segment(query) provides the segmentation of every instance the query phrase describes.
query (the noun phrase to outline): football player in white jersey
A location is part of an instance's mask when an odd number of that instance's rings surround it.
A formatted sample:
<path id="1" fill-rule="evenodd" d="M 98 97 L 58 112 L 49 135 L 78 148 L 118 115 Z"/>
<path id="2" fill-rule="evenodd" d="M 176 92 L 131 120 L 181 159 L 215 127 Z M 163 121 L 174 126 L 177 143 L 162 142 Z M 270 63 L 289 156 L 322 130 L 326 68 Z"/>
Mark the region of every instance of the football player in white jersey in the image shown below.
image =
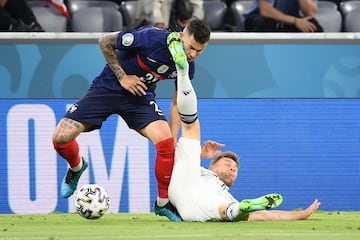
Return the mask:
<path id="1" fill-rule="evenodd" d="M 283 200 L 281 194 L 270 194 L 254 199 L 248 199 L 240 201 L 236 200 L 229 192 L 229 188 L 236 180 L 240 164 L 237 155 L 232 152 L 227 152 L 221 153 L 219 149 L 225 145 L 212 141 L 207 141 L 201 146 L 200 142 L 201 138 L 200 124 L 197 118 L 197 99 L 195 91 L 188 76 L 188 72 L 187 62 L 180 66 L 176 65 L 178 74 L 177 85 L 177 101 L 178 111 L 181 121 L 182 132 L 175 149 L 175 161 L 169 188 L 169 197 L 170 201 L 176 208 L 183 221 L 197 221 L 201 222 L 210 221 L 273 220 L 294 220 L 307 219 L 315 211 L 319 208 L 320 203 L 317 199 L 306 209 L 302 211 L 284 211 L 266 210 L 279 206 Z M 201 158 L 213 158 L 211 163 L 209 169 L 202 168 L 200 164 Z"/>

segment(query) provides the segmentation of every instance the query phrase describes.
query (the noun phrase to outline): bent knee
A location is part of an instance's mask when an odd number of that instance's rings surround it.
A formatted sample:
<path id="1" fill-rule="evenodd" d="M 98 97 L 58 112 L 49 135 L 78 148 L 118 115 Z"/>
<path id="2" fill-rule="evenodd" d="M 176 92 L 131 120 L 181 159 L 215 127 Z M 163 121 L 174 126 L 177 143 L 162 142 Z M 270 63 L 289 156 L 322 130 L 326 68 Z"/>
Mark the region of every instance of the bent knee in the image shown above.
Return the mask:
<path id="1" fill-rule="evenodd" d="M 65 118 L 63 118 L 58 124 L 55 129 L 53 135 L 53 142 L 59 144 L 65 144 L 70 142 L 76 138 L 79 134 L 85 130 L 85 125 L 81 123 L 71 119 Z"/>
<path id="2" fill-rule="evenodd" d="M 55 131 L 52 138 L 53 143 L 58 144 L 66 144 L 70 142 L 76 138 L 69 137 L 71 136 L 60 131 L 55 130 Z"/>

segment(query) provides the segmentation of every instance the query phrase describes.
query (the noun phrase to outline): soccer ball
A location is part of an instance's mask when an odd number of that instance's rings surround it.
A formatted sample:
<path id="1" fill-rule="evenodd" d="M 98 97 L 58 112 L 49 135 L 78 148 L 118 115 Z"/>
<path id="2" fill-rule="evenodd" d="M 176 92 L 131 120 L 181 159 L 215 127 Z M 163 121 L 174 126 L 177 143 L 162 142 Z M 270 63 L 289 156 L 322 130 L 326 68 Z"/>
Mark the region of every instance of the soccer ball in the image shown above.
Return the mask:
<path id="1" fill-rule="evenodd" d="M 78 190 L 76 195 L 74 199 L 75 199 L 75 206 L 78 214 L 83 217 L 89 219 L 96 219 L 102 217 L 106 212 L 109 208 L 110 203 L 110 199 L 108 194 L 105 188 L 97 184 L 85 184 Z"/>

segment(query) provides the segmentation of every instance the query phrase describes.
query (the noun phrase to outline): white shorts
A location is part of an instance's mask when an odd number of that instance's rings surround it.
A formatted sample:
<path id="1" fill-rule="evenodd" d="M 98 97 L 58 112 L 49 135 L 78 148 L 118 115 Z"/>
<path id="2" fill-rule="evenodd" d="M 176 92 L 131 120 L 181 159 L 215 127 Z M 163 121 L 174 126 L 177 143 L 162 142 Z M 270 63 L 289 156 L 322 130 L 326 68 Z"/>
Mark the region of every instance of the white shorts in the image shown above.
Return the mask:
<path id="1" fill-rule="evenodd" d="M 184 221 L 199 221 L 203 222 L 208 221 L 220 221 L 221 219 L 219 211 L 219 205 L 225 201 L 224 198 L 218 195 L 212 183 L 201 177 L 201 171 L 200 158 L 201 148 L 200 141 L 184 138 L 180 138 L 176 145 L 175 156 L 175 161 L 170 183 L 169 188 L 169 198 L 172 203 L 177 209 L 180 215 Z"/>

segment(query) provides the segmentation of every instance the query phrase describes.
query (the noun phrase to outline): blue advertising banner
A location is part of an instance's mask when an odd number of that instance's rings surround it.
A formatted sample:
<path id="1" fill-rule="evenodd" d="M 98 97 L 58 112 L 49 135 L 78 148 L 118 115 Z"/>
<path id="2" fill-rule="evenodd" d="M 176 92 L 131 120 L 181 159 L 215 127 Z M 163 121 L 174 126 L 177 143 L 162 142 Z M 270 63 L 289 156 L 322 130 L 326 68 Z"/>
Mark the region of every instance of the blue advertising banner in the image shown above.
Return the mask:
<path id="1" fill-rule="evenodd" d="M 199 99 L 199 118 L 201 122 L 203 140 L 212 139 L 226 144 L 225 150 L 235 151 L 241 158 L 241 165 L 238 179 L 231 191 L 237 199 L 255 197 L 271 192 L 278 192 L 284 195 L 283 209 L 304 208 L 316 198 L 322 202 L 321 210 L 360 210 L 360 148 L 359 143 L 360 99 Z M 73 199 L 62 199 L 59 194 L 60 184 L 67 167 L 66 162 L 57 155 L 52 146 L 52 133 L 57 123 L 74 100 L 34 99 L 1 99 L 0 104 L 0 213 L 31 213 L 74 212 Z M 131 129 L 118 116 L 111 116 L 101 130 L 81 134 L 78 140 L 82 155 L 90 160 L 89 170 L 83 175 L 79 184 L 96 183 L 103 185 L 109 192 L 111 200 L 110 212 L 150 212 L 157 193 L 156 180 L 153 172 L 155 151 L 151 143 Z M 170 103 L 169 98 L 157 101 L 167 115 Z M 202 164 L 206 167 L 210 161 L 204 160 Z"/>

